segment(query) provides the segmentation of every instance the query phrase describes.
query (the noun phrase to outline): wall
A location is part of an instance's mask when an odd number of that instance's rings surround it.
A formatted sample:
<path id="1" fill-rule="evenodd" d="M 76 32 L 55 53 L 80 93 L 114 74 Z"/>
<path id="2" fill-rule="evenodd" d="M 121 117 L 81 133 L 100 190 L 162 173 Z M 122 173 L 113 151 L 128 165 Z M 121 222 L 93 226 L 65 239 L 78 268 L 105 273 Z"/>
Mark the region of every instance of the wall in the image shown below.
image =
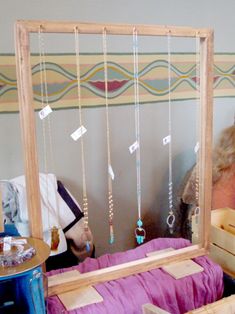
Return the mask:
<path id="1" fill-rule="evenodd" d="M 18 19 L 33 19 L 76 20 L 90 22 L 142 23 L 153 24 L 186 25 L 196 27 L 210 27 L 215 29 L 215 52 L 235 52 L 235 41 L 231 40 L 233 36 L 234 22 L 233 15 L 235 4 L 233 0 L 226 1 L 226 6 L 220 0 L 200 0 L 196 1 L 178 0 L 147 1 L 131 0 L 110 1 L 106 0 L 87 1 L 77 0 L 70 1 L 56 0 L 25 0 L 17 1 L 9 0 L 1 6 L 0 15 L 0 53 L 14 53 L 13 23 Z M 134 133 L 134 123 L 133 106 L 111 107 L 110 116 L 112 138 L 111 142 L 113 166 L 115 170 L 116 178 L 114 182 L 115 220 L 116 241 L 113 247 L 108 247 L 107 198 L 107 179 L 105 174 L 106 164 L 105 125 L 105 115 L 104 108 L 84 110 L 84 118 L 89 131 L 86 137 L 86 147 L 87 175 L 90 211 L 90 225 L 94 234 L 98 254 L 108 251 L 123 250 L 134 245 L 133 230 L 137 217 L 135 171 L 135 165 L 133 157 L 128 152 L 128 146 L 133 143 Z M 157 235 L 162 234 L 165 228 L 165 220 L 167 213 L 167 179 L 168 173 L 167 152 L 161 142 L 167 131 L 167 104 L 147 104 L 141 107 L 142 171 L 143 203 L 143 215 L 150 217 Z M 58 177 L 62 179 L 77 198 L 81 200 L 81 171 L 78 165 L 80 160 L 79 148 L 73 145 L 66 136 L 77 124 L 76 111 L 72 110 L 55 112 L 52 122 L 52 134 L 55 158 L 54 165 L 50 170 L 55 172 Z M 175 140 L 173 150 L 173 173 L 175 194 L 184 175 L 194 162 L 195 157 L 192 152 L 195 140 L 195 103 L 192 101 L 174 102 L 173 115 L 173 132 Z M 14 177 L 23 173 L 22 150 L 20 138 L 19 114 L 0 114 L 0 143 L 1 147 L 0 166 L 1 179 L 6 179 Z M 234 109 L 234 99 L 215 99 L 214 114 L 214 133 L 216 138 L 221 129 L 233 123 Z M 47 52 L 70 52 L 73 48 L 71 38 L 63 37 L 62 41 L 56 36 L 50 36 L 47 47 Z M 144 52 L 167 51 L 167 44 L 162 38 L 157 42 L 145 38 L 141 48 Z M 113 40 L 109 47 L 113 51 L 130 52 L 132 47 L 125 37 L 121 41 Z M 173 51 L 193 51 L 194 43 L 184 40 L 177 42 L 173 40 Z M 90 52 L 97 50 L 101 51 L 99 39 L 84 39 L 83 51 Z M 38 124 L 38 144 L 40 157 L 41 171 L 43 171 L 42 140 L 40 127 Z M 32 37 L 33 52 L 38 52 L 36 39 Z"/>

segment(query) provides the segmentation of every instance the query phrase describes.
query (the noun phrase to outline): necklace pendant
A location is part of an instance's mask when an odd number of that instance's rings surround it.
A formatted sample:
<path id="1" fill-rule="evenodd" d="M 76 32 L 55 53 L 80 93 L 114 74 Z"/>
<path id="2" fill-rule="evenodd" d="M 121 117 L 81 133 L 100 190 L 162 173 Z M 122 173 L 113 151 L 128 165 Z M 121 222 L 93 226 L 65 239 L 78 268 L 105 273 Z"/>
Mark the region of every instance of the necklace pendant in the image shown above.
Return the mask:
<path id="1" fill-rule="evenodd" d="M 112 244 L 114 243 L 114 234 L 113 225 L 114 224 L 110 223 L 110 236 L 109 243 Z"/>
<path id="2" fill-rule="evenodd" d="M 139 245 L 144 243 L 144 242 L 146 235 L 146 231 L 142 228 L 143 224 L 142 220 L 140 218 L 137 222 L 137 228 L 135 230 L 135 234 L 136 240 Z"/>
<path id="3" fill-rule="evenodd" d="M 54 226 L 53 226 L 51 230 L 51 249 L 52 251 L 56 251 L 58 248 L 60 242 L 59 231 L 58 227 Z"/>

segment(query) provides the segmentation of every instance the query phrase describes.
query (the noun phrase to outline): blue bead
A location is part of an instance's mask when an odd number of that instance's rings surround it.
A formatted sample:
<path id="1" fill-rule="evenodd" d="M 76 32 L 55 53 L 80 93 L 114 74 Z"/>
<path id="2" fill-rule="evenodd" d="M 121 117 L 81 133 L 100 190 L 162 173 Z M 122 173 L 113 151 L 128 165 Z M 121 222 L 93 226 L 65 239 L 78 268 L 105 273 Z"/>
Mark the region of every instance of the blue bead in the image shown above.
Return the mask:
<path id="1" fill-rule="evenodd" d="M 137 222 L 137 225 L 139 228 L 143 226 L 143 223 L 141 219 L 140 218 Z"/>
<path id="2" fill-rule="evenodd" d="M 87 240 L 86 245 L 86 251 L 89 252 L 90 250 L 90 244 Z"/>
<path id="3" fill-rule="evenodd" d="M 137 242 L 138 244 L 142 244 L 144 241 L 144 236 L 140 236 L 138 235 L 136 236 Z"/>
<path id="4" fill-rule="evenodd" d="M 109 242 L 111 244 L 115 243 L 114 242 L 114 236 L 111 236 Z"/>

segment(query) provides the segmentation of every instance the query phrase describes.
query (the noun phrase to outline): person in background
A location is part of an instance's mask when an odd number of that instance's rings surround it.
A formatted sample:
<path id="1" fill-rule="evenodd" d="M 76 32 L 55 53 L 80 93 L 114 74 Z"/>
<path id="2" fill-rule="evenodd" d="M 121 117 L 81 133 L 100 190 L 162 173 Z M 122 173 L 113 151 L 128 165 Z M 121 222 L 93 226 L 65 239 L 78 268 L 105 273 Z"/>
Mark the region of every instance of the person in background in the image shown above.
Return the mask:
<path id="1" fill-rule="evenodd" d="M 212 187 L 212 203 L 211 209 L 216 209 L 228 207 L 229 208 L 235 209 L 235 125 L 228 127 L 222 131 L 216 144 L 213 150 Z M 178 230 L 178 235 L 191 240 L 191 219 L 197 205 L 195 189 L 196 191 L 196 166 L 194 165 L 186 174 L 179 188 L 177 198 L 178 204 L 176 213 Z"/>
<path id="2" fill-rule="evenodd" d="M 223 130 L 214 149 L 213 154 L 213 166 L 212 173 L 213 177 L 212 196 L 212 209 L 216 209 L 228 207 L 234 209 L 235 209 L 235 125 L 233 125 Z"/>

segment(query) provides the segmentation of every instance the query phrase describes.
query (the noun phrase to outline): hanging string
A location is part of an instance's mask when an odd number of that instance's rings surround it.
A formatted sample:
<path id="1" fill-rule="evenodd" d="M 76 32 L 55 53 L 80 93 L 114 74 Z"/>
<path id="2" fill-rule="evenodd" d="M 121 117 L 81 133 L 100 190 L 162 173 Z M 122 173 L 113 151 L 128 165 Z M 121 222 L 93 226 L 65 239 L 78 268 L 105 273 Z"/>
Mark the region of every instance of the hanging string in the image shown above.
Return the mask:
<path id="1" fill-rule="evenodd" d="M 169 138 L 168 145 L 169 152 L 168 153 L 168 167 L 169 171 L 168 184 L 168 196 L 169 212 L 167 217 L 167 221 L 166 221 L 171 235 L 173 233 L 175 218 L 175 216 L 173 210 L 173 191 L 172 170 L 172 120 L 171 99 L 171 33 L 169 30 L 167 37 L 167 43 L 168 65 L 168 134 Z"/>
<path id="2" fill-rule="evenodd" d="M 48 172 L 48 159 L 46 135 L 46 122 L 48 126 L 48 135 L 49 139 L 50 155 L 49 153 L 51 168 L 52 166 L 54 170 L 54 165 L 55 165 L 53 148 L 52 141 L 52 132 L 50 116 L 49 114 L 46 119 L 42 119 L 43 139 L 44 171 L 46 175 L 46 191 L 47 203 L 48 225 L 49 229 L 51 233 L 50 238 L 51 236 L 51 250 L 57 250 L 60 241 L 59 232 L 59 227 L 55 225 L 51 226 L 50 219 L 50 211 L 54 213 L 54 209 L 50 207 L 49 199 L 49 195 Z M 43 29 L 40 24 L 38 32 L 39 56 L 40 80 L 41 102 L 41 107 L 42 111 L 45 107 L 49 107 L 48 89 L 47 82 L 46 66 L 45 49 L 45 44 L 43 34 Z M 56 205 L 57 225 L 59 222 L 59 209 L 58 202 L 57 193 L 55 193 L 56 201 Z"/>
<path id="3" fill-rule="evenodd" d="M 42 110 L 45 106 L 49 106 L 48 88 L 47 79 L 46 65 L 45 48 L 45 43 L 43 35 L 43 29 L 41 25 L 39 28 L 39 47 L 40 67 L 40 72 L 41 92 L 41 102 Z M 52 133 L 51 120 L 49 114 L 47 119 L 42 119 L 44 128 L 43 133 L 44 139 L 46 139 L 46 122 L 47 122 L 48 126 L 48 130 L 49 144 L 50 154 L 48 154 L 48 155 L 50 159 L 50 165 L 53 169 L 54 168 L 55 162 L 52 139 Z M 46 148 L 44 152 L 45 154 L 46 152 Z M 44 155 L 47 157 L 47 154 Z M 45 164 L 46 166 L 46 161 Z"/>
<path id="4" fill-rule="evenodd" d="M 84 232 L 82 236 L 86 244 L 86 249 L 89 253 L 90 250 L 91 240 L 90 236 L 88 222 L 89 224 L 88 209 L 88 199 L 87 195 L 86 178 L 85 160 L 84 147 L 84 142 L 83 137 L 82 135 L 80 139 L 81 148 L 81 152 L 82 174 L 82 181 L 83 199 L 83 203 L 84 225 Z M 80 66 L 80 53 L 79 36 L 79 32 L 78 27 L 74 28 L 75 43 L 76 65 L 77 87 L 78 104 L 79 114 L 79 122 L 81 128 L 83 126 L 82 113 L 81 91 Z"/>
<path id="5" fill-rule="evenodd" d="M 135 230 L 135 234 L 138 245 L 143 243 L 146 236 L 146 232 L 143 228 L 142 229 L 143 225 L 141 214 L 141 166 L 140 159 L 141 161 L 140 154 L 140 115 L 139 92 L 139 74 L 138 63 L 139 65 L 138 56 L 138 36 L 136 28 L 133 28 L 133 52 L 134 74 L 134 90 L 135 112 L 135 133 L 137 145 L 136 152 L 136 160 L 137 192 L 137 198 L 138 214 L 137 227 Z"/>
<path id="6" fill-rule="evenodd" d="M 199 32 L 197 32 L 196 37 L 196 56 L 195 61 L 196 65 L 195 68 L 196 78 L 195 82 L 196 88 L 196 113 L 197 111 L 196 118 L 196 145 L 194 150 L 196 155 L 196 159 L 195 180 L 195 195 L 196 205 L 194 214 L 195 216 L 195 223 L 196 225 L 195 236 L 198 237 L 198 225 L 200 213 L 199 186 L 199 154 L 200 146 L 199 142 L 200 138 L 200 119 L 199 115 L 200 111 L 200 103 L 201 105 L 200 96 L 200 44 L 200 36 Z"/>
<path id="7" fill-rule="evenodd" d="M 44 39 L 42 35 L 42 26 L 39 27 L 38 36 L 39 55 L 39 59 L 40 79 L 40 84 L 41 104 L 41 108 L 42 110 L 45 106 L 44 99 L 45 98 L 44 93 L 44 89 L 46 95 L 48 94 L 47 89 L 47 85 L 44 81 L 43 77 L 47 76 L 44 73 L 44 65 L 45 63 L 44 54 L 45 47 L 44 49 L 45 44 L 44 43 Z M 44 149 L 43 153 L 44 159 L 44 169 L 45 173 L 48 173 L 47 157 L 46 140 L 46 129 L 45 122 L 46 124 L 46 119 L 42 119 L 43 142 L 43 149 Z M 48 195 L 48 190 L 47 193 Z"/>
<path id="8" fill-rule="evenodd" d="M 109 243 L 112 244 L 114 243 L 114 237 L 113 222 L 114 210 L 113 199 L 112 184 L 112 180 L 114 176 L 111 163 L 111 159 L 110 138 L 110 133 L 109 118 L 109 114 L 108 93 L 108 73 L 107 52 L 107 32 L 105 27 L 103 30 L 103 50 L 104 66 L 104 70 L 105 92 L 105 98 L 106 120 L 106 129 L 107 149 L 107 153 L 108 167 L 107 171 L 108 175 L 108 190 L 109 212 L 109 228 L 110 236 Z"/>

